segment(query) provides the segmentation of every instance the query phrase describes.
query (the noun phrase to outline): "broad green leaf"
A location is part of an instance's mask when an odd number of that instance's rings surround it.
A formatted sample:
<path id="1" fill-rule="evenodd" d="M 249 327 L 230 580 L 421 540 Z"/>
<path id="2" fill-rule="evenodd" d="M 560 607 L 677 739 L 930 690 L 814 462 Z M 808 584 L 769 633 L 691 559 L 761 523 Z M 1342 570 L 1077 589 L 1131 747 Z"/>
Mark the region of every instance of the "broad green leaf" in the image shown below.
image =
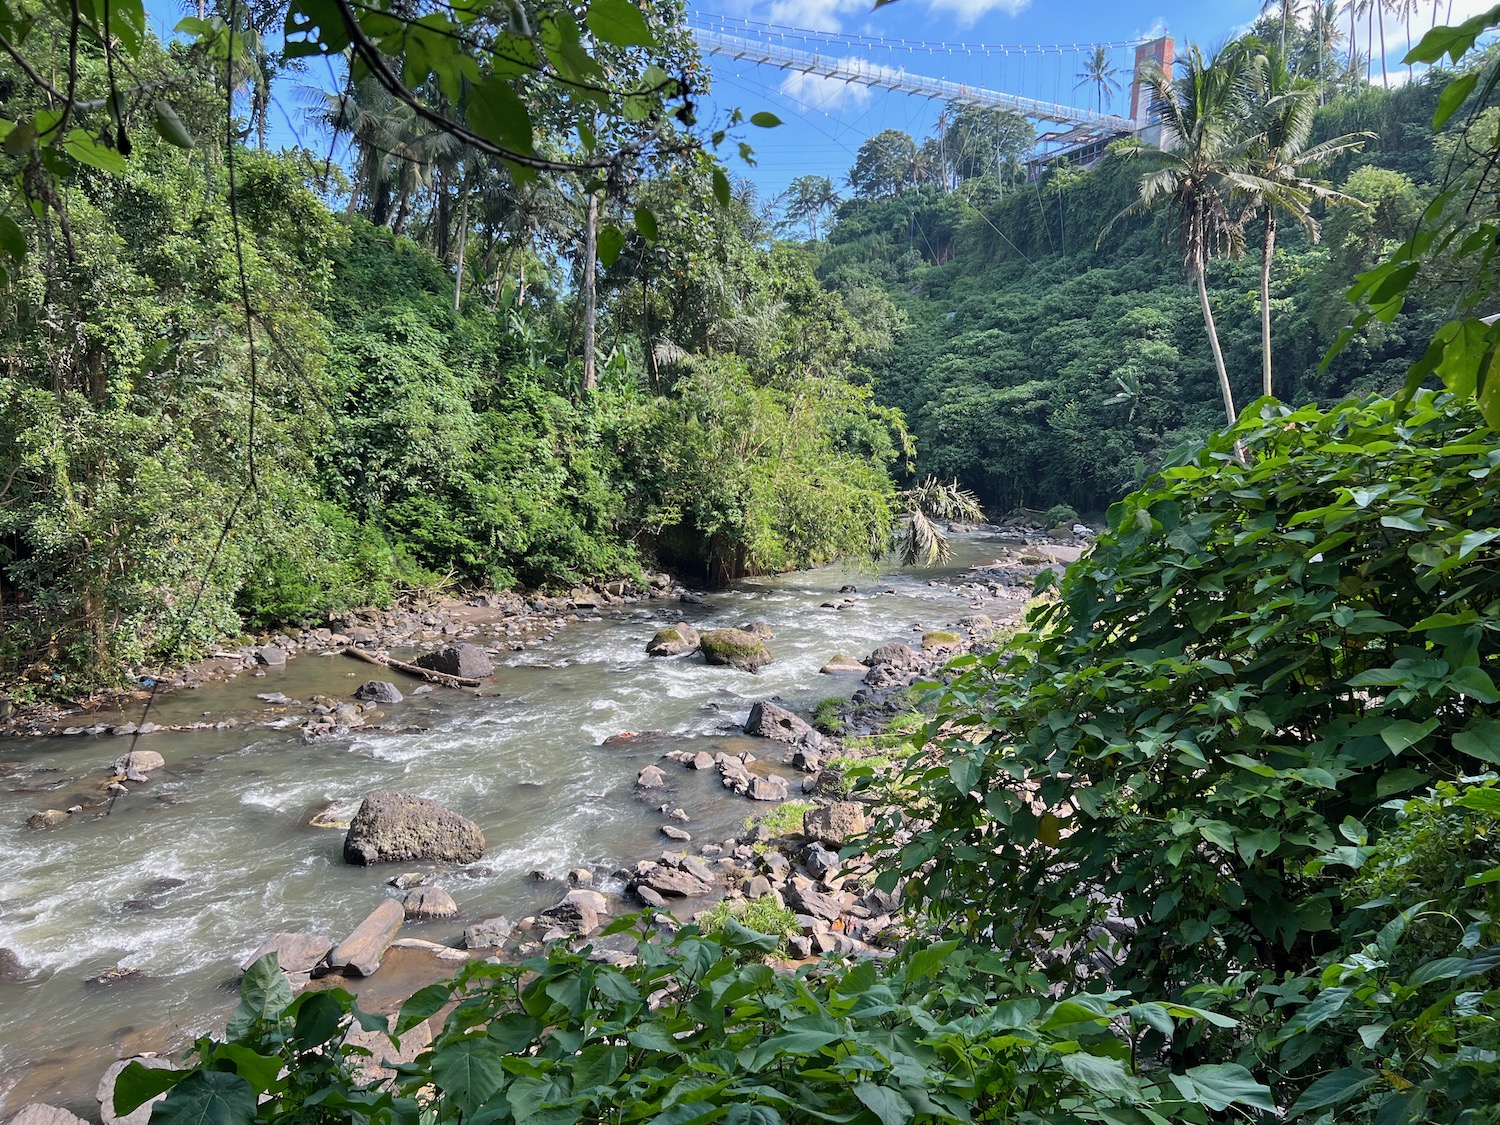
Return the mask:
<path id="1" fill-rule="evenodd" d="M 1192 1068 L 1183 1075 L 1172 1075 L 1171 1080 L 1185 1100 L 1201 1104 L 1215 1111 L 1224 1111 L 1237 1104 L 1273 1112 L 1276 1108 L 1269 1088 L 1255 1080 L 1248 1070 L 1237 1064 L 1208 1064 Z"/>
<path id="2" fill-rule="evenodd" d="M 714 195 L 721 207 L 728 207 L 731 200 L 731 187 L 727 176 L 722 169 L 715 167 L 712 176 L 712 185 Z"/>
<path id="3" fill-rule="evenodd" d="M 0 213 L 0 253 L 17 262 L 24 260 L 27 250 L 26 239 L 19 225 L 7 215 Z"/>
<path id="4" fill-rule="evenodd" d="M 1500 702 L 1500 694 L 1490 676 L 1479 667 L 1473 665 L 1460 668 L 1451 674 L 1447 681 L 1449 688 L 1457 693 L 1480 703 L 1489 704 Z"/>
<path id="5" fill-rule="evenodd" d="M 1428 31 L 1402 61 L 1406 63 L 1436 64 L 1446 53 L 1454 63 L 1472 48 L 1480 36 L 1488 29 L 1500 23 L 1500 6 L 1496 6 L 1455 26 L 1438 26 Z"/>
<path id="6" fill-rule="evenodd" d="M 466 1117 L 474 1114 L 501 1086 L 505 1079 L 505 1072 L 501 1064 L 503 1053 L 494 1040 L 484 1036 L 472 1036 L 447 1043 L 433 1056 L 432 1075 L 434 1084 Z"/>
<path id="7" fill-rule="evenodd" d="M 1081 1051 L 1061 1056 L 1061 1066 L 1071 1076 L 1096 1092 L 1114 1097 L 1134 1094 L 1138 1089 L 1138 1083 L 1120 1060 L 1103 1056 L 1097 1056 Z"/>
<path id="8" fill-rule="evenodd" d="M 1287 1115 L 1287 1119 L 1291 1120 L 1309 1111 L 1335 1105 L 1345 1101 L 1378 1080 L 1381 1075 L 1376 1071 L 1353 1067 L 1338 1070 L 1315 1081 L 1299 1097 Z"/>
<path id="9" fill-rule="evenodd" d="M 725 921 L 723 930 L 721 935 L 726 945 L 734 949 L 750 949 L 764 953 L 773 952 L 781 942 L 778 937 L 759 933 L 741 924 L 730 916 Z"/>
<path id="10" fill-rule="evenodd" d="M 251 1125 L 257 1118 L 257 1100 L 255 1091 L 245 1079 L 225 1071 L 197 1070 L 190 1074 L 171 1090 L 166 1099 L 154 1107 L 150 1119 L 151 1125 Z"/>
<path id="11" fill-rule="evenodd" d="M 859 1101 L 875 1114 L 882 1125 L 905 1125 L 915 1115 L 911 1105 L 895 1091 L 872 1082 L 859 1082 L 854 1085 L 854 1092 Z"/>
<path id="12" fill-rule="evenodd" d="M 601 229 L 598 234 L 596 246 L 599 260 L 605 267 L 611 266 L 617 261 L 625 243 L 625 237 L 622 231 L 616 226 L 610 225 Z"/>
<path id="13" fill-rule="evenodd" d="M 751 115 L 750 120 L 751 124 L 763 128 L 771 128 L 779 126 L 783 123 L 781 119 L 773 113 L 766 111 L 760 111 Z"/>
<path id="14" fill-rule="evenodd" d="M 230 1037 L 242 1035 L 257 1021 L 276 1019 L 294 1001 L 290 985 L 280 970 L 277 954 L 273 952 L 262 956 L 246 970 L 240 986 L 240 1002 L 229 1023 Z"/>
<path id="15" fill-rule="evenodd" d="M 1382 739 L 1393 754 L 1398 754 L 1420 742 L 1435 730 L 1439 724 L 1436 718 L 1419 723 L 1408 720 L 1397 720 L 1385 725 L 1380 732 Z"/>
<path id="16" fill-rule="evenodd" d="M 659 237 L 659 230 L 655 215 L 648 207 L 640 206 L 635 209 L 634 217 L 637 229 L 645 240 L 652 243 L 656 242 Z"/>
<path id="17" fill-rule="evenodd" d="M 508 79 L 492 75 L 469 89 L 466 104 L 466 123 L 475 133 L 513 152 L 528 155 L 534 152 L 533 126 L 528 111 Z"/>
<path id="18" fill-rule="evenodd" d="M 123 1068 L 116 1080 L 113 1095 L 115 1116 L 124 1117 L 157 1096 L 171 1089 L 184 1080 L 192 1072 L 165 1068 L 147 1068 L 137 1061 L 132 1061 Z"/>
<path id="19" fill-rule="evenodd" d="M 173 106 L 163 99 L 158 99 L 155 103 L 154 127 L 159 136 L 170 144 L 183 149 L 190 149 L 196 147 L 196 140 L 184 124 Z"/>
<path id="20" fill-rule="evenodd" d="M 439 983 L 424 987 L 407 999 L 400 1008 L 395 1027 L 395 1034 L 399 1036 L 418 1024 L 428 1019 L 453 999 L 452 989 L 447 985 Z"/>
<path id="21" fill-rule="evenodd" d="M 1500 765 L 1500 720 L 1481 718 L 1476 718 L 1465 730 L 1453 736 L 1453 745 L 1454 749 L 1493 765 Z"/>
<path id="22" fill-rule="evenodd" d="M 590 0 L 585 18 L 585 22 L 591 32 L 601 41 L 616 47 L 653 47 L 656 41 L 649 28 L 641 10 L 628 0 Z"/>
<path id="23" fill-rule="evenodd" d="M 82 129 L 75 129 L 69 132 L 62 145 L 67 154 L 80 162 L 99 170 L 114 174 L 124 174 L 128 167 L 127 158 L 114 148 L 104 146 L 93 135 Z"/>
<path id="24" fill-rule="evenodd" d="M 1440 130 L 1468 98 L 1473 91 L 1480 76 L 1480 71 L 1474 70 L 1451 81 L 1441 92 L 1433 118 L 1432 126 L 1434 131 Z"/>

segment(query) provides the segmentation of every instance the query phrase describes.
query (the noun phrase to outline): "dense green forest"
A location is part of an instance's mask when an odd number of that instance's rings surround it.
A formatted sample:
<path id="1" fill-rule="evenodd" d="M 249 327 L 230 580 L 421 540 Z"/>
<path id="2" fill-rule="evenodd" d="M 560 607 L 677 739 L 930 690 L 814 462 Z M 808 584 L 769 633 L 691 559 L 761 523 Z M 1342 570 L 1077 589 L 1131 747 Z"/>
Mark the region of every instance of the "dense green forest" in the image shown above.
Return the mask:
<path id="1" fill-rule="evenodd" d="M 999 153 L 1003 187 L 994 160 L 966 160 L 961 112 L 947 128 L 948 175 L 925 175 L 922 154 L 934 151 L 935 137 L 917 147 L 906 134 L 876 136 L 862 150 L 850 179 L 864 188 L 836 207 L 836 222 L 819 248 L 818 277 L 849 299 L 878 285 L 904 314 L 897 344 L 875 368 L 878 399 L 903 411 L 917 441 L 919 470 L 961 481 L 996 512 L 1064 503 L 1095 513 L 1147 479 L 1170 451 L 1223 425 L 1223 413 L 1207 337 L 1167 214 L 1130 215 L 1110 225 L 1135 199 L 1142 169 L 1120 148 L 1087 172 L 1057 161 L 1028 178 L 1000 138 L 979 146 Z M 1340 194 L 1310 202 L 1320 239 L 1289 223 L 1277 245 L 1271 291 L 1276 396 L 1289 403 L 1331 404 L 1350 394 L 1396 389 L 1448 308 L 1443 287 L 1425 288 L 1394 322 L 1370 324 L 1324 368 L 1322 360 L 1352 316 L 1345 296 L 1355 278 L 1405 238 L 1453 169 L 1458 134 L 1430 135 L 1431 117 L 1449 74 L 1438 70 L 1395 90 L 1361 84 L 1317 107 L 1306 147 L 1354 134 L 1362 146 L 1335 155 L 1312 173 Z M 1247 405 L 1260 394 L 1260 248 L 1263 219 L 1253 206 L 1235 203 L 1249 252 L 1211 261 L 1207 281 L 1236 404 Z M 1269 19 L 1255 30 L 1274 40 L 1277 21 Z"/>

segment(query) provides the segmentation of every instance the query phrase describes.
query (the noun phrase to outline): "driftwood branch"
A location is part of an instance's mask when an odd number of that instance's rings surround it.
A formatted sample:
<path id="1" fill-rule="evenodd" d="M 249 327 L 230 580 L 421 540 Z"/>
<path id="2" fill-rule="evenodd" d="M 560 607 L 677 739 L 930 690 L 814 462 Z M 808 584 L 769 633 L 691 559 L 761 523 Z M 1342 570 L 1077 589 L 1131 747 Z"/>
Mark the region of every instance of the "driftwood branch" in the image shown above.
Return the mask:
<path id="1" fill-rule="evenodd" d="M 352 657 L 373 665 L 393 669 L 425 680 L 432 683 L 455 688 L 462 687 L 472 688 L 481 686 L 481 680 L 455 676 L 424 668 L 414 664 L 393 659 L 387 656 L 369 652 L 351 646 L 343 648 L 344 655 Z"/>

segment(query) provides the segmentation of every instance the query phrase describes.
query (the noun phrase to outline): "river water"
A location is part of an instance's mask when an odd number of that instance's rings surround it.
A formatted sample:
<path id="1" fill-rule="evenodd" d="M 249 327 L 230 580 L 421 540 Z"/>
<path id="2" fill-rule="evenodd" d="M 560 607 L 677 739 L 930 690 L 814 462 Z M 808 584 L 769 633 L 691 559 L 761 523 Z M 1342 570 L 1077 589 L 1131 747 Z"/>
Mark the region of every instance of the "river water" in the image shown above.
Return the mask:
<path id="1" fill-rule="evenodd" d="M 459 903 L 460 919 L 407 925 L 402 934 L 453 943 L 465 924 L 502 913 L 514 920 L 556 901 L 560 889 L 530 880 L 530 871 L 592 866 L 602 874 L 667 847 L 659 829 L 668 819 L 632 789 L 637 770 L 672 748 L 770 752 L 772 744 L 733 733 L 753 701 L 775 695 L 806 711 L 823 697 L 853 694 L 859 677 L 818 675 L 817 669 L 838 650 L 860 657 L 890 639 L 919 644 L 920 630 L 948 624 L 974 609 L 969 597 L 944 581 L 995 557 L 1001 542 L 981 534 L 955 538 L 953 562 L 943 569 L 864 573 L 839 567 L 745 582 L 698 605 L 649 602 L 602 621 L 579 623 L 505 661 L 480 693 L 439 689 L 386 708 L 387 717 L 425 732 L 360 734 L 304 746 L 295 727 L 154 734 L 139 743 L 164 755 L 167 766 L 115 802 L 108 815 L 80 817 L 50 832 L 28 829 L 25 818 L 43 808 L 65 808 L 96 788 L 129 740 L 105 735 L 0 742 L 0 947 L 15 953 L 32 977 L 21 983 L 0 982 L 0 1118 L 37 1099 L 88 1111 L 94 1083 L 110 1060 L 144 1050 L 174 1050 L 221 1025 L 231 1007 L 237 962 L 273 932 L 293 929 L 341 938 L 386 895 L 393 869 L 350 867 L 341 860 L 342 831 L 307 827 L 309 816 L 335 801 L 352 811 L 365 793 L 390 787 L 433 798 L 480 823 L 489 844 L 482 862 L 435 878 Z M 228 714 L 275 718 L 256 693 L 345 696 L 379 671 L 343 658 L 307 654 L 267 674 L 162 696 L 150 718 L 165 725 Z M 699 657 L 649 659 L 643 648 L 655 629 L 678 618 L 711 628 L 762 618 L 773 628 L 775 661 L 758 675 L 704 665 Z M 721 841 L 768 807 L 724 792 L 716 772 L 671 769 L 672 802 L 688 811 L 694 843 Z M 600 746 L 612 733 L 666 730 L 669 740 L 630 750 Z M 118 966 L 140 969 L 140 978 L 102 987 L 88 981 Z M 998 620 L 1019 608 L 1018 600 L 991 600 L 979 608 Z M 820 608 L 848 583 L 858 588 L 846 610 Z"/>

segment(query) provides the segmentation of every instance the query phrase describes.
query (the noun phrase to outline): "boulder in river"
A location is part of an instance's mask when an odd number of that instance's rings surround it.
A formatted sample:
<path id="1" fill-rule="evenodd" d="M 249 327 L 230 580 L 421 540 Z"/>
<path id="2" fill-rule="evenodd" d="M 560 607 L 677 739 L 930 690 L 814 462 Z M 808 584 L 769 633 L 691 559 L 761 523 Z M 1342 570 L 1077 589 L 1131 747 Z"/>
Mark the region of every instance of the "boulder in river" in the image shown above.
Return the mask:
<path id="1" fill-rule="evenodd" d="M 458 907 L 450 895 L 439 887 L 431 886 L 420 886 L 409 891 L 402 900 L 405 916 L 410 919 L 445 918 L 457 915 Z"/>
<path id="2" fill-rule="evenodd" d="M 365 798 L 349 827 L 343 850 L 344 859 L 351 864 L 366 865 L 383 862 L 432 861 L 471 863 L 481 858 L 485 848 L 485 837 L 474 822 L 447 809 L 436 801 L 386 789 Z"/>
<path id="3" fill-rule="evenodd" d="M 705 632 L 700 636 L 700 647 L 706 662 L 711 665 L 730 666 L 753 673 L 772 662 L 773 658 L 762 637 L 746 630 L 734 629 L 718 629 Z"/>
<path id="4" fill-rule="evenodd" d="M 286 974 L 296 974 L 309 973 L 323 961 L 333 947 L 332 939 L 324 935 L 312 935 L 304 933 L 280 932 L 268 939 L 242 961 L 241 970 L 246 972 L 258 960 L 270 953 L 277 953 L 279 968 Z"/>
<path id="5" fill-rule="evenodd" d="M 57 827 L 67 822 L 70 818 L 66 811 L 55 809 L 47 809 L 34 814 L 27 819 L 27 826 L 36 829 L 48 829 Z"/>
<path id="6" fill-rule="evenodd" d="M 819 669 L 820 674 L 834 674 L 850 672 L 856 672 L 862 674 L 867 671 L 866 665 L 862 662 L 841 652 L 833 657 Z"/>
<path id="7" fill-rule="evenodd" d="M 963 644 L 963 637 L 951 630 L 933 630 L 924 633 L 922 640 L 923 648 L 927 650 L 937 650 L 950 649 Z"/>
<path id="8" fill-rule="evenodd" d="M 921 659 L 918 653 L 908 646 L 899 642 L 893 642 L 878 647 L 871 654 L 867 662 L 871 667 L 886 665 L 902 671 L 915 671 L 921 667 Z"/>
<path id="9" fill-rule="evenodd" d="M 41 1103 L 33 1103 L 24 1107 L 16 1114 L 8 1119 L 5 1125 L 88 1125 L 83 1119 L 64 1109 Z"/>
<path id="10" fill-rule="evenodd" d="M 420 667 L 433 671 L 462 678 L 481 679 L 493 676 L 494 666 L 492 658 L 481 646 L 470 644 L 461 644 L 448 646 L 419 656 L 414 662 Z"/>
<path id="11" fill-rule="evenodd" d="M 803 818 L 803 834 L 810 838 L 832 848 L 840 848 L 852 838 L 862 835 L 868 830 L 863 806 L 857 802 L 836 802 L 807 810 Z"/>
<path id="12" fill-rule="evenodd" d="M 660 788 L 666 786 L 666 775 L 658 766 L 648 765 L 640 770 L 638 776 L 636 784 L 638 788 L 645 789 Z"/>
<path id="13" fill-rule="evenodd" d="M 646 651 L 649 656 L 658 657 L 671 657 L 694 651 L 699 646 L 700 640 L 698 630 L 684 622 L 679 623 L 659 630 L 647 644 Z"/>
<path id="14" fill-rule="evenodd" d="M 0 947 L 0 982 L 17 983 L 29 980 L 32 974 L 14 951 L 7 948 Z"/>
<path id="15" fill-rule="evenodd" d="M 275 646 L 261 646 L 255 650 L 254 654 L 256 663 L 266 666 L 284 666 L 287 661 L 287 653 L 282 649 Z"/>
<path id="16" fill-rule="evenodd" d="M 467 927 L 464 932 L 464 946 L 469 949 L 496 949 L 502 947 L 506 939 L 510 937 L 514 928 L 511 922 L 503 916 L 498 916 Z"/>
<path id="17" fill-rule="evenodd" d="M 115 772 L 122 775 L 135 774 L 144 775 L 165 766 L 165 760 L 159 752 L 148 750 L 134 750 L 114 760 L 113 767 Z"/>
<path id="18" fill-rule="evenodd" d="M 362 701 L 390 704 L 400 703 L 403 699 L 403 695 L 392 682 L 384 681 L 372 681 L 363 682 L 353 693 L 355 698 Z"/>
<path id="19" fill-rule="evenodd" d="M 813 731 L 811 725 L 785 708 L 773 702 L 756 702 L 751 708 L 743 729 L 746 734 L 789 743 L 797 743 Z"/>
<path id="20" fill-rule="evenodd" d="M 401 904 L 393 899 L 386 899 L 328 954 L 327 964 L 334 971 L 350 971 L 361 976 L 371 976 L 378 968 L 382 958 L 394 939 L 404 920 L 405 913 Z"/>

